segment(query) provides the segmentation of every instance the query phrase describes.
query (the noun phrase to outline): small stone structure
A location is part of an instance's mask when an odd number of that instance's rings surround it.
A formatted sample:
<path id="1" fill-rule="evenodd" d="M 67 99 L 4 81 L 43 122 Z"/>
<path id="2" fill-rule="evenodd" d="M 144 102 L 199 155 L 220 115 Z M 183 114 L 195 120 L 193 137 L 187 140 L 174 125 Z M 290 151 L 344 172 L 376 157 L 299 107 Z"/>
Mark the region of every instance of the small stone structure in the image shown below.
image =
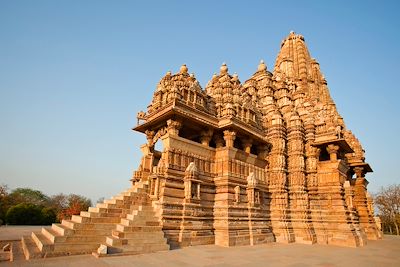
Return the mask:
<path id="1" fill-rule="evenodd" d="M 132 177 L 132 188 L 123 193 L 60 224 L 56 224 L 22 240 L 27 257 L 59 255 L 98 252 L 96 256 L 105 256 L 113 253 L 134 254 L 194 245 L 213 244 L 224 246 L 249 245 L 270 242 L 290 242 L 328 244 L 355 247 L 365 245 L 368 239 L 381 239 L 381 233 L 373 213 L 372 200 L 368 193 L 365 174 L 372 171 L 365 161 L 363 148 L 358 140 L 346 126 L 330 96 L 326 81 L 316 60 L 311 58 L 302 36 L 292 32 L 283 41 L 272 74 L 262 60 L 255 73 L 242 84 L 237 75 L 230 75 L 226 63 L 221 66 L 219 74 L 214 74 L 204 90 L 184 64 L 176 74 L 167 73 L 158 84 L 147 110 L 138 113 L 138 125 L 133 129 L 145 134 L 148 142 L 140 148 L 143 154 L 139 167 Z M 156 142 L 161 142 L 163 147 L 160 152 L 155 149 Z"/>

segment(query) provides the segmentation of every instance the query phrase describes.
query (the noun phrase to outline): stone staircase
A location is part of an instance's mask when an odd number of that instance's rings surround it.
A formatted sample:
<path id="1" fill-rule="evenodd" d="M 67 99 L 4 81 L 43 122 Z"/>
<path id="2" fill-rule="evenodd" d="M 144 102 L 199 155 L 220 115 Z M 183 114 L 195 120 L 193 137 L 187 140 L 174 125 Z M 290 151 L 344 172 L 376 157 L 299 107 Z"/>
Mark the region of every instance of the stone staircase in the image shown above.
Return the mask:
<path id="1" fill-rule="evenodd" d="M 136 251 L 138 253 L 143 253 L 161 250 L 169 249 L 158 219 L 153 208 L 147 192 L 148 183 L 139 181 L 132 187 L 116 196 L 97 204 L 96 207 L 90 207 L 88 211 L 82 211 L 79 215 L 75 215 L 69 220 L 64 220 L 59 224 L 54 224 L 50 227 L 42 228 L 41 232 L 34 232 L 29 236 L 23 236 L 21 242 L 25 257 L 27 259 L 79 254 L 88 254 L 96 251 L 102 243 L 110 246 L 110 252 Z M 128 249 L 129 245 L 136 248 Z"/>
<path id="2" fill-rule="evenodd" d="M 164 250 L 169 250 L 169 246 L 160 225 L 160 221 L 151 205 L 139 205 L 132 213 L 127 214 L 125 218 L 122 218 L 120 222 L 112 232 L 111 236 L 106 237 L 105 244 L 102 244 L 97 252 L 92 254 L 96 256 L 115 255 L 128 255 L 146 253 Z"/>

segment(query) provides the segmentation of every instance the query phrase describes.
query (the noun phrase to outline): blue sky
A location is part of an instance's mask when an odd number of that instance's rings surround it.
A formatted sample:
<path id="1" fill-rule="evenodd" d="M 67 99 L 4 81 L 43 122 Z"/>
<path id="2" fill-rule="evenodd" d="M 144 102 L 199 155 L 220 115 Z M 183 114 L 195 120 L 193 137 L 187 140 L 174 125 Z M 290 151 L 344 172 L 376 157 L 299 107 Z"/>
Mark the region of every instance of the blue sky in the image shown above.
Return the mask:
<path id="1" fill-rule="evenodd" d="M 400 20 L 397 13 L 400 8 L 399 1 L 286 1 L 208 1 L 8 1 L 0 0 L 0 183 L 8 184 L 9 188 L 32 187 L 50 195 L 62 192 L 82 194 L 96 200 L 101 197 L 109 197 L 130 186 L 129 180 L 140 159 L 139 146 L 146 141 L 144 136 L 129 130 L 136 124 L 136 112 L 146 109 L 157 83 L 167 71 L 177 72 L 181 64 L 186 63 L 204 87 L 214 72 L 218 72 L 221 62 L 227 62 L 230 73 L 237 72 L 242 83 L 255 71 L 260 59 L 264 59 L 271 71 L 282 39 L 292 30 L 305 36 L 311 55 L 317 59 L 326 78 L 333 98 L 347 125 L 361 141 L 366 151 L 366 159 L 375 171 L 368 175 L 370 191 L 375 192 L 382 186 L 398 183 L 400 115 L 398 101 L 400 96 L 397 81 L 400 58 L 399 46 L 400 36 Z"/>

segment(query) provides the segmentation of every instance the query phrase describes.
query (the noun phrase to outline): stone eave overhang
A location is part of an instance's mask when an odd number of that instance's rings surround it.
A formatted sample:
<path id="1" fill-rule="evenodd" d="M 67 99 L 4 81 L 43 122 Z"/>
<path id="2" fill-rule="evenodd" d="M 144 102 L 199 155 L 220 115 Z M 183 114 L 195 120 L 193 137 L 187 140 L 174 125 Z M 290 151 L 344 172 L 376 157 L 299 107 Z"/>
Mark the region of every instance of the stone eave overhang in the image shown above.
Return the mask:
<path id="1" fill-rule="evenodd" d="M 146 122 L 138 125 L 131 129 L 140 132 L 144 132 L 148 129 L 158 125 L 165 124 L 166 120 L 172 117 L 176 117 L 179 119 L 186 119 L 190 120 L 195 121 L 201 125 L 206 126 L 210 128 L 218 128 L 218 120 L 211 115 L 205 112 L 185 104 L 180 101 L 174 101 L 150 114 L 145 117 Z"/>
<path id="2" fill-rule="evenodd" d="M 348 162 L 350 167 L 362 167 L 364 172 L 364 173 L 373 172 L 373 171 L 369 164 L 364 162 L 354 162 L 350 161 Z"/>
<path id="3" fill-rule="evenodd" d="M 328 140 L 320 142 L 315 142 L 314 141 L 313 146 L 320 147 L 331 144 L 338 145 L 343 152 L 346 153 L 353 153 L 354 151 L 350 146 L 345 139 L 331 139 L 333 140 Z"/>
<path id="4" fill-rule="evenodd" d="M 164 125 L 167 120 L 172 117 L 176 117 L 178 119 L 190 120 L 208 128 L 223 130 L 229 129 L 236 130 L 242 134 L 251 136 L 257 140 L 254 140 L 263 143 L 268 143 L 267 139 L 263 136 L 263 131 L 249 125 L 234 117 L 230 118 L 216 118 L 212 115 L 208 113 L 190 106 L 180 101 L 175 100 L 163 107 L 145 117 L 146 122 L 133 127 L 132 130 L 144 133 L 148 129 L 160 125 Z"/>
<path id="5" fill-rule="evenodd" d="M 136 126 L 132 128 L 132 130 L 144 133 L 147 129 L 151 128 L 151 127 L 166 121 L 173 113 L 173 103 L 169 103 L 169 104 L 163 107 L 163 108 L 156 111 L 151 114 L 148 114 L 145 118 L 145 122 Z"/>

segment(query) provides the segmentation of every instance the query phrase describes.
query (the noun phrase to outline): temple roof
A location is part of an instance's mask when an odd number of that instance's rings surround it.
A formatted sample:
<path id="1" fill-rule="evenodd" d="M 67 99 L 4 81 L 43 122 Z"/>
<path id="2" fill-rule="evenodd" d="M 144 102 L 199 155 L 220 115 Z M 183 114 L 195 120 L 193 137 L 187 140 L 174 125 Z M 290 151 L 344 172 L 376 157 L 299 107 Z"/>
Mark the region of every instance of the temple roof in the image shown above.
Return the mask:
<path id="1" fill-rule="evenodd" d="M 338 112 L 335 104 L 330 95 L 326 80 L 320 69 L 319 63 L 310 55 L 303 36 L 290 31 L 288 36 L 281 42 L 281 48 L 276 59 L 273 72 L 268 71 L 265 63 L 262 59 L 253 75 L 242 84 L 237 74 L 230 75 L 227 64 L 223 63 L 218 74 L 213 74 L 204 91 L 193 74 L 189 74 L 186 64 L 181 66 L 179 72 L 175 74 L 168 73 L 160 80 L 155 91 L 152 102 L 149 106 L 147 113 L 142 112 L 140 116 L 146 126 L 135 127 L 142 132 L 156 124 L 160 126 L 167 117 L 175 116 L 180 112 L 183 117 L 198 120 L 198 123 L 221 129 L 235 127 L 242 131 L 257 135 L 260 140 L 265 136 L 270 126 L 278 124 L 286 127 L 293 126 L 315 128 L 315 145 L 322 146 L 329 142 L 343 139 L 350 147 L 342 146 L 347 153 L 347 158 L 354 164 L 364 163 L 364 151 L 359 141 L 351 132 L 346 129 L 343 119 Z"/>

